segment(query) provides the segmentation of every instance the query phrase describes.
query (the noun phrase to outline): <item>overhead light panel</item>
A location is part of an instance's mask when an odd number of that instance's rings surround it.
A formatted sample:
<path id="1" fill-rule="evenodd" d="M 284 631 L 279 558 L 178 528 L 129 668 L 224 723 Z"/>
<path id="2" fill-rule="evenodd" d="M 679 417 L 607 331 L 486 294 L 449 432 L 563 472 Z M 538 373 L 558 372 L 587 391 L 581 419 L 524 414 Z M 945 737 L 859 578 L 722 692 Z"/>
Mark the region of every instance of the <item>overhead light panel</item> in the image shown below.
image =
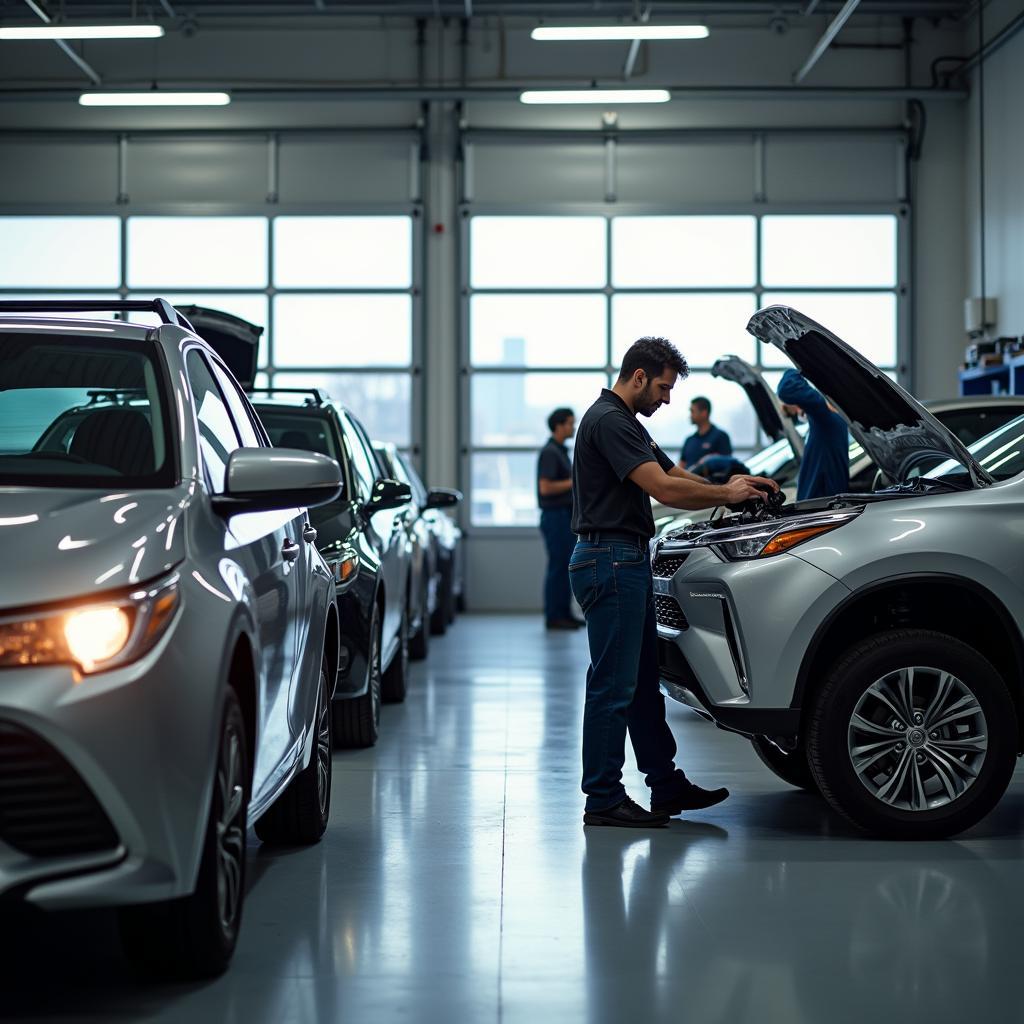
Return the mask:
<path id="1" fill-rule="evenodd" d="M 632 89 L 622 90 L 600 89 L 586 90 L 542 90 L 526 91 L 520 94 L 520 102 L 527 104 L 582 104 L 605 105 L 665 103 L 671 99 L 669 91 L 662 89 Z"/>
<path id="2" fill-rule="evenodd" d="M 79 97 L 79 104 L 83 106 L 101 107 L 138 106 L 227 106 L 230 102 L 230 96 L 224 92 L 176 92 L 153 90 L 144 92 L 100 92 L 82 93 Z"/>
<path id="3" fill-rule="evenodd" d="M 94 25 L 90 26 L 45 24 L 36 26 L 20 27 L 0 27 L 0 40 L 78 40 L 101 39 L 148 39 L 164 37 L 164 27 L 157 25 Z"/>
<path id="4" fill-rule="evenodd" d="M 678 40 L 707 38 L 709 34 L 708 27 L 701 25 L 659 25 L 637 24 L 635 25 L 542 27 L 534 28 L 530 38 L 541 41 L 613 41 L 652 40 Z"/>

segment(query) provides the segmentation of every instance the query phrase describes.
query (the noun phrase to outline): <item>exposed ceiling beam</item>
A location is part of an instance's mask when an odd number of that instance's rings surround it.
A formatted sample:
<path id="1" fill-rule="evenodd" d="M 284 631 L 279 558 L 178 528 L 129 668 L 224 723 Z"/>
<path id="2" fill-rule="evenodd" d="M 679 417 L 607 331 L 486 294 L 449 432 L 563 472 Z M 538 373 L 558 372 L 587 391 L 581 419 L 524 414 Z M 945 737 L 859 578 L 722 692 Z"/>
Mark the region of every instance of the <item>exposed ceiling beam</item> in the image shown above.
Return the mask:
<path id="1" fill-rule="evenodd" d="M 633 39 L 630 43 L 625 64 L 623 70 L 623 76 L 624 80 L 628 80 L 632 75 L 639 55 L 642 41 L 639 39 Z M 640 13 L 639 18 L 640 22 L 644 23 L 648 23 L 651 13 L 652 3 L 648 3 Z"/>
<path id="2" fill-rule="evenodd" d="M 845 4 L 830 24 L 804 64 L 794 76 L 794 82 L 799 85 L 813 68 L 855 11 L 862 0 L 846 0 Z"/>
<path id="3" fill-rule="evenodd" d="M 177 15 L 170 1 L 171 0 L 159 0 L 160 5 L 169 18 L 175 19 Z"/>
<path id="4" fill-rule="evenodd" d="M 76 52 L 66 40 L 54 40 L 55 43 L 84 74 L 97 86 L 102 84 L 102 78 L 89 63 Z M 51 24 L 53 20 L 46 10 L 34 0 L 24 0 L 28 7 L 46 24 Z"/>

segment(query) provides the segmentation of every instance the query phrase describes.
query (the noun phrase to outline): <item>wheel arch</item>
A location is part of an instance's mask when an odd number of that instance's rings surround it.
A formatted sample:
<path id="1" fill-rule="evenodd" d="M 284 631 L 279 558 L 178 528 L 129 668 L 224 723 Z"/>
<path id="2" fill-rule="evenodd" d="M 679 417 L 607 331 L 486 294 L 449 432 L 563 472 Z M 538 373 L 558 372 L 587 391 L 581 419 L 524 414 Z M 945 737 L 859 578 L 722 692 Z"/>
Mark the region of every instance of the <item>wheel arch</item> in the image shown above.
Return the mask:
<path id="1" fill-rule="evenodd" d="M 869 634 L 897 628 L 921 628 L 941 632 L 967 644 L 991 661 L 1006 683 L 1017 712 L 1019 753 L 1024 735 L 1024 641 L 1015 620 L 999 597 L 987 588 L 963 576 L 931 573 L 892 577 L 856 590 L 833 610 L 817 630 L 804 655 L 797 679 L 791 707 L 802 709 L 802 721 L 806 720 L 812 697 L 831 664 L 857 640 Z"/>

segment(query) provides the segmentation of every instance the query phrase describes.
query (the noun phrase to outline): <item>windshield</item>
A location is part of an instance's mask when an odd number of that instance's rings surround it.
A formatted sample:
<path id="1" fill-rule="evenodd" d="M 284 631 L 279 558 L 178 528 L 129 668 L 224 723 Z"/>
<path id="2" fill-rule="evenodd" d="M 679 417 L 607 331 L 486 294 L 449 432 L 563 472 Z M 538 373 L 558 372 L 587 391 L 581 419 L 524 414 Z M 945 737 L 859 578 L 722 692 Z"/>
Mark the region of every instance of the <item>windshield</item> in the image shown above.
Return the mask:
<path id="1" fill-rule="evenodd" d="M 48 487 L 154 488 L 174 485 L 174 466 L 168 442 L 170 436 L 160 374 L 152 345 L 72 334 L 34 335 L 0 331 L 0 484 Z"/>
<path id="2" fill-rule="evenodd" d="M 744 461 L 751 474 L 776 478 L 781 476 L 787 478 L 795 476 L 797 465 L 795 455 L 788 439 L 782 438 L 756 453 Z M 801 423 L 796 426 L 797 433 L 806 438 L 808 427 L 806 423 Z"/>
<path id="3" fill-rule="evenodd" d="M 1024 471 L 1024 416 L 1019 416 L 971 445 L 969 451 L 984 470 L 997 480 L 1006 480 Z M 970 480 L 967 469 L 956 460 L 947 460 L 924 475 L 929 478 Z"/>

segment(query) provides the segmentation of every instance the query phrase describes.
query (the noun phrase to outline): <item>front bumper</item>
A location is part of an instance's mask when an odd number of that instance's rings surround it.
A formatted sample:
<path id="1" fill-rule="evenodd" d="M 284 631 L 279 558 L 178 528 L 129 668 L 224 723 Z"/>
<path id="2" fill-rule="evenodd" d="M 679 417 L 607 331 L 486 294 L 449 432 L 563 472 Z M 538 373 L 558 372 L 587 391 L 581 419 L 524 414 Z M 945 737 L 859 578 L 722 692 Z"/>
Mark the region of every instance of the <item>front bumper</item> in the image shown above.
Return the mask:
<path id="1" fill-rule="evenodd" d="M 191 649 L 180 614 L 159 643 L 139 661 L 116 670 L 81 678 L 68 666 L 41 666 L 0 670 L 0 763 L 4 771 L 0 793 L 0 899 L 22 899 L 46 909 L 130 904 L 175 898 L 193 890 L 209 802 L 220 693 L 217 664 L 203 665 L 185 654 Z M 26 801 L 36 806 L 37 824 L 25 810 Z"/>
<path id="2" fill-rule="evenodd" d="M 658 619 L 660 673 L 665 692 L 726 729 L 747 735 L 796 736 L 800 728 L 800 707 L 795 705 L 794 694 L 802 658 L 816 630 L 827 614 L 849 591 L 833 577 L 790 554 L 742 562 L 726 562 L 705 547 L 679 551 L 665 551 L 655 564 L 655 590 Z"/>

